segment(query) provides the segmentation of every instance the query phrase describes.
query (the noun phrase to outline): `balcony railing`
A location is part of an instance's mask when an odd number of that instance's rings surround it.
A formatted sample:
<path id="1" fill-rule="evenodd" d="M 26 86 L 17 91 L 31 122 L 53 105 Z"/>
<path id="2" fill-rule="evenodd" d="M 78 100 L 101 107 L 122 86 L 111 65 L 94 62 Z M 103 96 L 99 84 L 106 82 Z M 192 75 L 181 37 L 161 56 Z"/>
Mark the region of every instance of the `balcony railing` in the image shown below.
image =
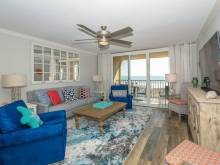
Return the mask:
<path id="1" fill-rule="evenodd" d="M 150 80 L 150 98 L 159 98 L 165 95 L 165 87 L 169 85 L 169 83 L 164 80 Z M 147 96 L 147 81 L 145 80 L 131 80 L 131 93 L 134 97 L 143 96 Z M 114 83 L 119 84 L 128 84 L 128 80 L 118 80 Z"/>

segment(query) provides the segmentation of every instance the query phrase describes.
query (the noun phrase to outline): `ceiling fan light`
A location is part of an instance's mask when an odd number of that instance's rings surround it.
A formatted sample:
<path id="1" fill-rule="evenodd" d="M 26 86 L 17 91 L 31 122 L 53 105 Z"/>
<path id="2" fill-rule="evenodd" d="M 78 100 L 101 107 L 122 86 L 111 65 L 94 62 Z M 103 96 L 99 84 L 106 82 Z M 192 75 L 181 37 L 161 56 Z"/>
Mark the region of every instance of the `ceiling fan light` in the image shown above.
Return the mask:
<path id="1" fill-rule="evenodd" d="M 110 43 L 107 41 L 99 41 L 99 44 L 103 46 L 106 46 Z"/>
<path id="2" fill-rule="evenodd" d="M 103 46 L 107 46 L 109 43 L 107 39 L 105 39 L 107 38 L 103 36 L 99 41 L 99 44 Z"/>

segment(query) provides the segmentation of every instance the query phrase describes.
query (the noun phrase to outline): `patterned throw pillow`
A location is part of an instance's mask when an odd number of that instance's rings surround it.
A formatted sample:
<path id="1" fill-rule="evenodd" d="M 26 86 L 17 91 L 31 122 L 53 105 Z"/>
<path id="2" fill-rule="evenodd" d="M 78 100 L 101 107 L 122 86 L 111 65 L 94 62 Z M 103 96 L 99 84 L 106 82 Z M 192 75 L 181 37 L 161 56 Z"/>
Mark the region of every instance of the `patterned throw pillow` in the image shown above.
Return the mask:
<path id="1" fill-rule="evenodd" d="M 80 98 L 84 98 L 83 99 L 90 97 L 89 96 L 88 88 L 86 87 L 81 87 L 80 90 Z"/>
<path id="2" fill-rule="evenodd" d="M 63 93 L 65 101 L 66 102 L 72 102 L 78 100 L 77 94 L 77 90 L 73 88 L 69 88 L 67 89 L 63 89 Z"/>
<path id="3" fill-rule="evenodd" d="M 113 97 L 127 97 L 127 90 L 112 90 L 112 93 Z"/>

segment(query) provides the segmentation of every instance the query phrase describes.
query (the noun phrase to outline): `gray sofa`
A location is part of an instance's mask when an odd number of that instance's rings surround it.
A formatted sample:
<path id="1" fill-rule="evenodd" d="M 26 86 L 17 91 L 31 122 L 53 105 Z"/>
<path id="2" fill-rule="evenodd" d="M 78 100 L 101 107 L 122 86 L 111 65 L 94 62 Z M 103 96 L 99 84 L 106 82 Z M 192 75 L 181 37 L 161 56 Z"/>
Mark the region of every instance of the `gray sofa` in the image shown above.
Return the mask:
<path id="1" fill-rule="evenodd" d="M 48 112 L 56 111 L 61 110 L 65 110 L 66 112 L 67 117 L 69 117 L 73 116 L 73 112 L 76 108 L 92 103 L 96 102 L 100 100 L 100 98 L 92 96 L 89 97 L 85 99 L 81 98 L 80 98 L 76 101 L 75 101 L 68 103 L 65 102 L 64 97 L 62 93 L 62 90 L 65 88 L 77 88 L 78 91 L 82 86 L 69 86 L 67 87 L 49 88 L 45 89 L 41 89 L 30 91 L 27 92 L 27 99 L 28 103 L 36 104 L 37 106 L 37 113 Z M 57 90 L 60 96 L 62 103 L 57 105 L 52 105 L 52 103 L 47 104 L 41 102 L 36 94 L 36 92 L 46 92 L 49 90 Z"/>

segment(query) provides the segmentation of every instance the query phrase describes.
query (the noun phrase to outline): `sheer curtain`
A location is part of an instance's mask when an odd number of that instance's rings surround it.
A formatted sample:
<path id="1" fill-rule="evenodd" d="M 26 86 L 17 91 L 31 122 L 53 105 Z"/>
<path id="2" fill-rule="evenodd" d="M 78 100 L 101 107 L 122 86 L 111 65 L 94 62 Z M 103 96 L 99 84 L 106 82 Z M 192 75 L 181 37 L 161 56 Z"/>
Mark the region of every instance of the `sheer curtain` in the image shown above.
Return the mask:
<path id="1" fill-rule="evenodd" d="M 176 73 L 177 75 L 176 92 L 178 93 L 180 92 L 181 84 L 184 82 L 191 82 L 193 76 L 194 77 L 198 77 L 198 59 L 197 48 L 196 44 L 184 44 L 180 45 L 176 45 L 169 48 L 170 67 L 170 72 L 172 73 Z"/>
<path id="2" fill-rule="evenodd" d="M 102 87 L 105 92 L 106 98 L 108 99 L 110 88 L 113 82 L 113 59 L 111 54 L 107 54 L 102 53 L 98 54 L 98 74 L 102 75 L 103 78 Z"/>

